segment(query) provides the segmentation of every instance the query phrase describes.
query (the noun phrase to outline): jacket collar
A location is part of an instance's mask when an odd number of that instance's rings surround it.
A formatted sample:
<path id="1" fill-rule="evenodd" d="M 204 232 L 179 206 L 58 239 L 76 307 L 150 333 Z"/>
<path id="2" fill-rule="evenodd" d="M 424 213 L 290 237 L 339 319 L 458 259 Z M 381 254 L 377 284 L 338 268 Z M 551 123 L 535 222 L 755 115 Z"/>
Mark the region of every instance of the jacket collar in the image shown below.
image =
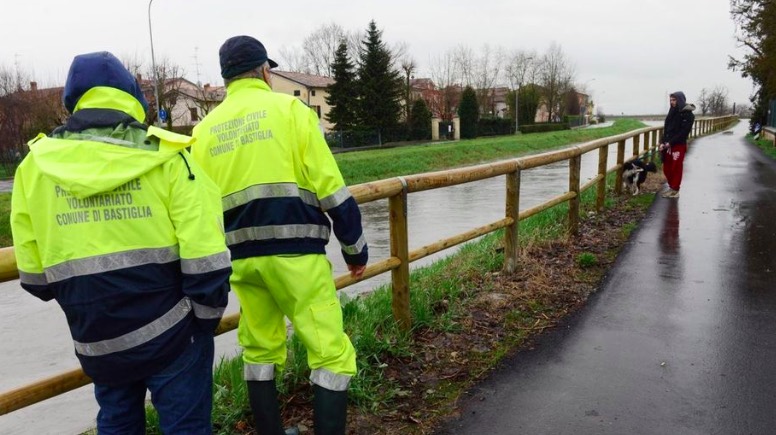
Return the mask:
<path id="1" fill-rule="evenodd" d="M 70 116 L 64 125 L 56 129 L 52 134 L 55 135 L 63 130 L 65 131 L 77 133 L 88 129 L 108 127 L 114 128 L 122 124 L 126 126 L 131 125 L 138 128 L 144 129 L 148 128 L 129 115 L 119 110 L 93 108 L 95 109 L 81 109 Z"/>
<path id="2" fill-rule="evenodd" d="M 237 80 L 231 83 L 227 87 L 227 96 L 241 91 L 245 89 L 257 89 L 267 91 L 271 91 L 270 86 L 262 80 L 257 78 L 246 78 Z"/>

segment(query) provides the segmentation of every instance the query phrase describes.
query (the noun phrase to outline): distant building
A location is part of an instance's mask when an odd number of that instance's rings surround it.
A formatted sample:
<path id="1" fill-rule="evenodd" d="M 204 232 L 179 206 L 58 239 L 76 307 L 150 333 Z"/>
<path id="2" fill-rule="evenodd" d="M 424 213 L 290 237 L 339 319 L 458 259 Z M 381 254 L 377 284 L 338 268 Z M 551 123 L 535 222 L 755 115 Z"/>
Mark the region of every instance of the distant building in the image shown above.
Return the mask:
<path id="1" fill-rule="evenodd" d="M 331 108 L 325 100 L 328 95 L 326 88 L 335 82 L 333 78 L 302 73 L 272 70 L 273 80 L 273 91 L 295 96 L 314 110 L 315 110 L 321 120 L 321 125 L 326 131 L 330 131 L 334 125 L 325 119 Z"/>
<path id="2" fill-rule="evenodd" d="M 225 88 L 221 86 L 212 86 L 208 84 L 201 86 L 181 77 L 165 79 L 163 89 L 159 90 L 162 102 L 168 118 L 171 122 L 171 126 L 176 129 L 184 129 L 195 125 L 225 98 Z M 149 105 L 147 120 L 148 124 L 156 124 L 156 96 L 152 80 L 144 80 L 139 73 L 136 78 L 140 84 L 144 95 Z M 164 125 L 168 125 L 165 120 Z"/>

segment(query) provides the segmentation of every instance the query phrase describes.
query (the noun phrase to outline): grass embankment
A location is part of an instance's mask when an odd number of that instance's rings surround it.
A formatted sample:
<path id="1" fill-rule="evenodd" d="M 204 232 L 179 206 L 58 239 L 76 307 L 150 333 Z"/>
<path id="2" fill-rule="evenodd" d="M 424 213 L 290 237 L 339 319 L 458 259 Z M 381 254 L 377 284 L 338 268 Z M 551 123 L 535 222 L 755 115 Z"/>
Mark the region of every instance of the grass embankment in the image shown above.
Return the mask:
<path id="1" fill-rule="evenodd" d="M 561 205 L 521 222 L 522 277 L 513 278 L 499 273 L 503 263 L 502 230 L 463 246 L 458 253 L 412 273 L 410 286 L 413 327 L 409 333 L 400 332 L 392 318 L 390 289 L 386 286 L 365 297 L 345 302 L 343 308 L 345 328 L 357 350 L 359 372 L 350 387 L 351 410 L 350 427 L 354 433 L 425 433 L 442 418 L 454 411 L 455 402 L 461 393 L 534 334 L 552 326 L 575 307 L 582 304 L 614 259 L 619 248 L 636 226 L 636 220 L 598 223 L 608 234 L 574 247 L 565 241 L 567 206 Z M 247 396 L 242 378 L 242 360 L 235 358 L 222 360 L 215 372 L 214 430 L 222 434 L 251 433 L 251 420 Z M 305 350 L 294 336 L 290 340 L 290 358 L 284 374 L 278 378 L 286 420 L 291 424 L 310 424 L 311 399 Z M 607 199 L 607 207 L 619 207 L 641 213 L 650 205 L 655 195 L 648 194 L 619 201 L 612 198 Z M 600 215 L 589 213 L 596 200 L 592 188 L 583 194 L 582 220 L 593 229 Z M 516 295 L 514 281 L 523 286 Z M 565 265 L 557 262 L 560 257 L 568 257 Z M 593 230 L 583 227 L 582 231 L 593 235 Z"/>
<path id="2" fill-rule="evenodd" d="M 393 322 L 390 289 L 385 285 L 367 296 L 344 302 L 343 307 L 345 329 L 357 350 L 359 373 L 352 381 L 350 391 L 352 429 L 390 433 L 391 429 L 376 429 L 371 423 L 361 424 L 353 422 L 367 415 L 395 415 L 398 402 L 418 403 L 419 410 L 429 404 L 416 401 L 443 401 L 448 404 L 437 408 L 443 410 L 477 375 L 435 383 L 434 388 L 424 390 L 423 397 L 416 397 L 415 388 L 424 388 L 422 380 L 399 379 L 403 364 L 420 364 L 418 355 L 426 355 L 420 340 L 428 334 L 460 333 L 465 328 L 461 322 L 475 293 L 471 290 L 483 284 L 483 278 L 498 272 L 503 264 L 502 242 L 504 233 L 500 231 L 462 247 L 458 253 L 428 266 L 413 271 L 410 282 L 413 329 L 408 333 L 400 331 Z M 483 139 L 446 144 L 337 154 L 338 163 L 349 185 L 398 175 L 422 172 L 518 156 L 617 134 L 644 126 L 639 121 L 623 120 L 608 128 L 559 132 L 504 138 Z M 222 359 L 215 371 L 214 428 L 217 433 L 251 433 L 251 418 L 242 372 L 241 358 Z M 293 334 L 289 341 L 289 358 L 284 373 L 278 378 L 285 418 L 291 423 L 309 422 L 310 392 L 305 349 Z M 523 248 L 565 238 L 566 205 L 561 205 L 521 222 L 521 244 Z M 479 374 L 485 373 L 530 333 L 529 329 L 515 328 L 506 333 L 498 345 L 478 354 L 475 366 Z M 509 322 L 533 321 L 533 314 L 549 309 L 540 302 L 532 301 L 527 311 L 515 310 Z M 600 254 L 583 251 L 574 260 L 582 267 L 605 266 L 611 259 L 599 258 Z M 583 210 L 587 210 L 595 202 L 593 189 L 583 194 Z M 149 408 L 149 433 L 157 433 L 155 412 Z M 651 194 L 631 200 L 644 209 L 651 201 Z M 635 225 L 631 222 L 619 229 L 625 237 Z M 585 272 L 597 280 L 601 275 Z"/>
<path id="3" fill-rule="evenodd" d="M 571 130 L 524 135 L 483 138 L 438 144 L 432 144 L 344 153 L 335 155 L 347 185 L 352 185 L 392 177 L 446 169 L 526 155 L 627 132 L 645 126 L 641 121 L 625 119 L 616 121 L 611 127 Z"/>
<path id="4" fill-rule="evenodd" d="M 759 147 L 766 155 L 775 160 L 776 160 L 776 148 L 772 140 L 763 139 L 755 140 L 751 134 L 747 134 L 746 139 L 751 143 Z"/>
<path id="5" fill-rule="evenodd" d="M 424 339 L 435 334 L 460 334 L 470 330 L 465 320 L 473 297 L 496 286 L 490 277 L 497 276 L 503 262 L 502 241 L 503 235 L 501 231 L 462 247 L 457 254 L 415 271 L 411 275 L 411 305 L 413 328 L 408 334 L 398 330 L 392 318 L 390 289 L 383 287 L 368 296 L 344 302 L 343 308 L 345 328 L 357 350 L 359 374 L 353 379 L 350 390 L 352 428 L 372 427 L 371 423 L 359 424 L 357 420 L 377 415 L 413 420 L 415 414 L 424 419 L 429 412 L 443 413 L 458 394 L 477 377 L 488 370 L 515 346 L 520 344 L 537 325 L 533 323 L 537 312 L 549 319 L 550 308 L 541 300 L 530 298 L 522 309 L 510 313 L 498 342 L 486 349 L 474 346 L 474 356 L 463 350 L 451 366 L 466 365 L 474 370 L 452 376 L 444 375 L 429 385 L 428 379 L 409 379 L 401 373 L 413 373 L 413 368 L 433 366 L 433 359 Z M 484 139 L 338 154 L 337 159 L 347 183 L 351 185 L 395 176 L 437 170 L 524 155 L 618 134 L 645 126 L 637 120 L 619 120 L 611 127 Z M 251 418 L 240 358 L 223 359 L 215 370 L 214 405 L 214 431 L 221 434 L 250 433 Z M 310 391 L 305 349 L 293 335 L 289 341 L 289 359 L 285 370 L 278 380 L 285 418 L 293 424 L 309 421 Z M 521 222 L 521 245 L 525 252 L 548 241 L 565 239 L 566 205 L 561 205 Z M 590 268 L 607 262 L 600 254 L 582 251 L 575 258 L 580 267 Z M 159 433 L 157 415 L 151 408 L 147 414 L 149 433 Z M 584 208 L 594 201 L 592 189 L 583 195 Z M 10 245 L 10 231 L 0 225 L 0 237 L 7 236 L 6 245 Z M 383 429 L 373 427 L 368 433 L 392 431 L 388 423 Z M 405 414 L 397 410 L 400 402 L 411 407 Z M 533 326 L 509 328 L 530 320 Z M 10 194 L 2 194 L 3 205 L 9 203 Z M 7 225 L 8 209 L 3 209 L 4 221 Z M 597 280 L 598 275 L 586 272 Z"/>

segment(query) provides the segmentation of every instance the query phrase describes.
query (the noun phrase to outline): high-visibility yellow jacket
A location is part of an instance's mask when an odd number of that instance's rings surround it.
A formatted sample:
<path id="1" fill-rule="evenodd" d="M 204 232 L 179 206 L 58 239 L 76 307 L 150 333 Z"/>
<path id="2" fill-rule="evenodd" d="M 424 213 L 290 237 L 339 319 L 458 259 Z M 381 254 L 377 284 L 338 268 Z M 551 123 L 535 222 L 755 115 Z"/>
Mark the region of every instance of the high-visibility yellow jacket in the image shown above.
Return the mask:
<path id="1" fill-rule="evenodd" d="M 241 79 L 228 84 L 226 99 L 194 128 L 192 155 L 221 189 L 226 229 L 226 238 L 234 259 L 265 255 L 323 253 L 332 227 L 326 213 L 331 218 L 335 235 L 340 243 L 343 256 L 348 264 L 365 265 L 368 258 L 367 245 L 363 235 L 360 211 L 344 182 L 341 174 L 320 130 L 317 115 L 296 97 L 272 92 L 264 81 L 257 79 Z"/>
<path id="2" fill-rule="evenodd" d="M 98 383 L 108 384 L 144 378 L 171 363 L 190 342 L 191 334 L 202 329 L 212 332 L 220 320 L 227 303 L 230 257 L 224 241 L 220 192 L 185 151 L 191 138 L 137 123 L 144 117 L 139 103 L 127 93 L 108 87 L 93 89 L 84 94 L 69 121 L 49 136 L 41 135 L 29 142 L 30 152 L 16 171 L 13 189 L 11 223 L 22 288 L 44 300 L 56 299 L 65 313 L 83 370 Z"/>

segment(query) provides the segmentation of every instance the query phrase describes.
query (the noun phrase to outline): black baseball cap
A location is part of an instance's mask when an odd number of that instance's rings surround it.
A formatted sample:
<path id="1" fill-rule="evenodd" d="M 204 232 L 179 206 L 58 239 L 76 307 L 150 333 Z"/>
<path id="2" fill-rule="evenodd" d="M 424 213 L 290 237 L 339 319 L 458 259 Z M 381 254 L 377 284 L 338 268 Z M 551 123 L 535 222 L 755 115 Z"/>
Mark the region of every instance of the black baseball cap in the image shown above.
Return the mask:
<path id="1" fill-rule="evenodd" d="M 269 63 L 271 69 L 279 66 L 276 62 L 268 58 L 267 52 L 263 44 L 255 38 L 248 36 L 242 35 L 229 38 L 221 46 L 219 52 L 221 71 L 221 76 L 225 79 L 231 78 L 255 68 L 267 62 Z"/>

